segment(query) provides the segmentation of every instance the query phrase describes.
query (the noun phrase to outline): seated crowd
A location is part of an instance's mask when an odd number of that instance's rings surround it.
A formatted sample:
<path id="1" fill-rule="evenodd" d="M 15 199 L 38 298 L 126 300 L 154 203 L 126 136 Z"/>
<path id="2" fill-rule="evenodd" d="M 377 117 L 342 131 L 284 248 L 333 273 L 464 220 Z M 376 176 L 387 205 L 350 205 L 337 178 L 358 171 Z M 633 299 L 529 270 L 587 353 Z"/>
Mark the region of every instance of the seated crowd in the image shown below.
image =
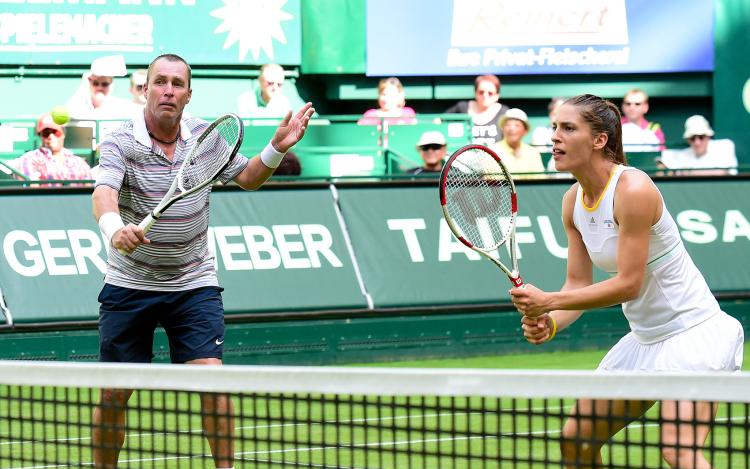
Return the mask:
<path id="1" fill-rule="evenodd" d="M 555 173 L 554 159 L 549 158 L 546 167 L 542 155 L 552 151 L 555 112 L 565 98 L 553 97 L 548 106 L 549 126 L 541 125 L 533 128 L 526 111 L 501 103 L 501 81 L 496 75 L 480 75 L 474 81 L 474 99 L 459 101 L 445 110 L 445 114 L 464 114 L 471 123 L 471 136 L 465 141 L 489 146 L 501 156 L 511 172 L 524 178 L 534 173 Z M 679 149 L 667 148 L 664 132 L 659 123 L 647 120 L 649 97 L 642 89 L 632 89 L 625 94 L 621 102 L 624 152 L 634 155 L 644 152 L 660 154 L 654 161 L 654 168 L 661 168 L 666 174 L 736 174 L 738 165 L 733 142 L 726 139 L 713 139 L 714 132 L 706 118 L 698 114 L 685 120 L 683 137 L 688 148 Z M 127 70 L 122 56 L 109 56 L 93 60 L 89 71 L 83 75 L 79 88 L 67 102 L 70 117 L 75 120 L 127 119 L 144 107 L 147 70 L 135 70 L 130 77 L 131 101 L 112 96 L 115 77 L 126 76 Z M 48 113 L 37 122 L 36 133 L 40 141 L 38 147 L 14 161 L 12 167 L 30 180 L 90 180 L 93 176 L 88 163 L 64 147 L 65 127 L 54 122 Z M 285 70 L 279 65 L 271 63 L 261 67 L 258 79 L 250 89 L 238 95 L 236 112 L 242 117 L 280 117 L 304 104 L 296 93 L 284 94 Z M 406 104 L 406 94 L 402 83 L 396 76 L 380 79 L 377 89 L 377 107 L 365 111 L 356 124 L 365 126 L 408 125 L 417 123 L 417 112 Z M 423 133 L 416 143 L 416 154 L 410 159 L 423 162 L 422 166 L 401 169 L 410 174 L 438 174 L 450 148 L 445 135 L 437 128 Z M 292 162 L 288 174 L 297 175 L 301 172 L 300 159 L 295 157 Z"/>

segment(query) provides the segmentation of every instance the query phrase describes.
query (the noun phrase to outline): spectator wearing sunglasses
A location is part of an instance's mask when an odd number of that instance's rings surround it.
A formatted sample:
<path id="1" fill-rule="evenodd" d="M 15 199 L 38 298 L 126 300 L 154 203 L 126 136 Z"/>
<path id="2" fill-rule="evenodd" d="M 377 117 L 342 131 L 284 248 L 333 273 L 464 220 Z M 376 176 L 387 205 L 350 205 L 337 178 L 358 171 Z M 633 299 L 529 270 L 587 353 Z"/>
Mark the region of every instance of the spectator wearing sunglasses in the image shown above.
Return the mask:
<path id="1" fill-rule="evenodd" d="M 426 131 L 421 136 L 416 146 L 423 162 L 423 166 L 410 169 L 406 172 L 416 175 L 421 174 L 427 175 L 428 174 L 437 175 L 441 172 L 447 151 L 447 143 L 443 134 L 438 131 Z"/>
<path id="2" fill-rule="evenodd" d="M 130 87 L 129 91 L 132 97 L 132 102 L 139 106 L 144 106 L 146 102 L 146 95 L 145 97 L 144 87 L 147 81 L 147 70 L 140 69 L 133 72 L 130 77 Z"/>
<path id="3" fill-rule="evenodd" d="M 625 153 L 632 152 L 653 152 L 665 149 L 665 137 L 660 124 L 648 121 L 645 116 L 649 111 L 649 106 L 648 95 L 643 91 L 639 89 L 632 89 L 626 93 L 623 99 L 622 106 L 622 133 L 623 145 Z"/>
<path id="4" fill-rule="evenodd" d="M 75 155 L 68 149 L 64 147 L 65 135 L 64 127 L 55 123 L 50 114 L 44 114 L 38 121 L 36 127 L 36 133 L 41 142 L 41 146 L 34 150 L 27 152 L 20 157 L 16 165 L 17 169 L 29 179 L 34 181 L 49 180 L 92 180 L 91 167 L 80 157 Z"/>
<path id="5" fill-rule="evenodd" d="M 474 86 L 475 96 L 473 100 L 463 100 L 456 103 L 444 112 L 449 113 L 455 113 L 468 114 L 472 120 L 472 143 L 488 146 L 503 139 L 502 129 L 498 124 L 501 117 L 510 108 L 500 102 L 501 81 L 496 75 L 482 75 L 475 78 Z"/>
<path id="6" fill-rule="evenodd" d="M 705 117 L 701 115 L 693 115 L 685 121 L 683 137 L 690 147 L 680 150 L 664 150 L 659 161 L 659 165 L 671 170 L 675 170 L 673 174 L 684 175 L 716 175 L 737 174 L 738 161 L 735 152 L 735 143 L 728 139 L 713 139 L 714 131 Z"/>
<path id="7" fill-rule="evenodd" d="M 71 119 L 84 120 L 119 119 L 130 118 L 141 107 L 125 99 L 114 96 L 113 92 L 114 86 L 114 78 L 127 75 L 124 57 L 119 55 L 96 58 L 92 63 L 89 71 L 83 74 L 79 88 L 69 100 L 66 105 L 69 111 Z"/>

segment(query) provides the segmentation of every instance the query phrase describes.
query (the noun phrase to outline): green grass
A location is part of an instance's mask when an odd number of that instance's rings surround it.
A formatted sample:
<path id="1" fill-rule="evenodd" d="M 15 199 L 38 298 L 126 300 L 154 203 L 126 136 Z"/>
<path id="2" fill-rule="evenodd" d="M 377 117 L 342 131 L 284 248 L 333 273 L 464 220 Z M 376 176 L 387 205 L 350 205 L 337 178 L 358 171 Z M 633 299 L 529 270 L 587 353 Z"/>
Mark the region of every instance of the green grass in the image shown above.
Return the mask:
<path id="1" fill-rule="evenodd" d="M 508 369 L 555 369 L 594 370 L 608 350 L 588 350 L 586 351 L 564 352 L 545 352 L 530 354 L 472 357 L 448 359 L 418 360 L 378 363 L 355 364 L 355 366 L 394 367 L 459 368 Z M 746 342 L 744 349 L 744 369 L 750 370 L 750 342 Z"/>
<path id="2" fill-rule="evenodd" d="M 595 350 L 590 351 L 562 352 L 496 356 L 472 357 L 464 358 L 425 360 L 401 361 L 397 362 L 358 364 L 357 366 L 394 367 L 459 368 L 506 369 L 585 369 L 594 370 L 607 351 Z"/>

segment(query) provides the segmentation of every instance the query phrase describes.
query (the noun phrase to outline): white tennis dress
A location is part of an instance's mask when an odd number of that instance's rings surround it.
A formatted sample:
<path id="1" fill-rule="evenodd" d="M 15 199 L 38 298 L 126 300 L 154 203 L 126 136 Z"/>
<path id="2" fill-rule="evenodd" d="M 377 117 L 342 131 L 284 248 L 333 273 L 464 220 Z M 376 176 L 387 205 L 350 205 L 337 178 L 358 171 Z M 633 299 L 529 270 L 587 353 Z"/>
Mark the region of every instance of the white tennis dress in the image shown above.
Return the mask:
<path id="1" fill-rule="evenodd" d="M 722 311 L 702 275 L 685 249 L 676 224 L 664 205 L 661 217 L 651 228 L 645 277 L 638 297 L 621 305 L 632 331 L 622 338 L 608 353 L 599 365 L 599 370 L 688 371 L 739 370 L 742 363 L 744 335 L 740 322 Z M 615 189 L 622 172 L 637 169 L 619 164 L 611 176 L 603 195 L 593 208 L 584 205 L 582 187 L 578 187 L 573 216 L 574 223 L 580 234 L 594 265 L 611 275 L 616 274 L 616 262 L 619 228 L 614 216 Z"/>

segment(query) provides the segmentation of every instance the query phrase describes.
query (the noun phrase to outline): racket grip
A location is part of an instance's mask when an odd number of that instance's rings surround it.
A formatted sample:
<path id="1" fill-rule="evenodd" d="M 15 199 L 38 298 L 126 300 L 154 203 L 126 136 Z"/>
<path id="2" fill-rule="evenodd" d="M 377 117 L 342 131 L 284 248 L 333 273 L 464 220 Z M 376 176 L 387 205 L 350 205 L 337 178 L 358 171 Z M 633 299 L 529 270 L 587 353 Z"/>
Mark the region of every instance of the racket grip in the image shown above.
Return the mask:
<path id="1" fill-rule="evenodd" d="M 150 213 L 139 223 L 138 227 L 143 231 L 144 235 L 151 229 L 156 220 Z M 118 248 L 118 251 L 124 256 L 128 256 L 129 252 L 123 249 Z"/>
<path id="2" fill-rule="evenodd" d="M 513 276 L 509 276 L 509 278 L 514 287 L 521 288 L 522 288 L 526 285 L 520 276 L 520 275 L 514 277 Z"/>
<path id="3" fill-rule="evenodd" d="M 143 230 L 144 235 L 150 231 L 151 227 L 152 227 L 156 220 L 152 215 L 153 214 L 149 214 L 142 220 L 138 226 L 141 230 Z"/>

